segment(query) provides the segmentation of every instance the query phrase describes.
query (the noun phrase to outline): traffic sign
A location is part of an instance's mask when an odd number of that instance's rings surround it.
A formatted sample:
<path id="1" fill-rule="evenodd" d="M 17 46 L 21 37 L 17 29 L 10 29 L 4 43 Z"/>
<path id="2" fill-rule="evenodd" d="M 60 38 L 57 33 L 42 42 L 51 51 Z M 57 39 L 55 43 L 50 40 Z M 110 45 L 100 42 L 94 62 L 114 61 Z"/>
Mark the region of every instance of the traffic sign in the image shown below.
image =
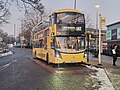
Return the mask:
<path id="1" fill-rule="evenodd" d="M 106 17 L 100 15 L 100 24 L 101 30 L 106 30 Z"/>

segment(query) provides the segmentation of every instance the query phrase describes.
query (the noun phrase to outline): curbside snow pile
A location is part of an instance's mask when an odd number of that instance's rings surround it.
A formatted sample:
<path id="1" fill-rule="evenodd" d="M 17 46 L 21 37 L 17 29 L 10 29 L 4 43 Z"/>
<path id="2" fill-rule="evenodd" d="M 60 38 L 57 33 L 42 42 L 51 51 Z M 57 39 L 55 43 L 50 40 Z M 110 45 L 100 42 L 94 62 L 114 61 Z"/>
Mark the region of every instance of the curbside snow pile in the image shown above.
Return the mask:
<path id="1" fill-rule="evenodd" d="M 105 70 L 102 68 L 97 68 L 93 66 L 92 67 L 90 66 L 86 66 L 87 68 L 97 70 L 97 72 L 93 74 L 91 72 L 90 76 L 93 78 L 97 79 L 98 81 L 99 82 L 92 86 L 95 87 L 99 87 L 99 90 L 115 90 L 112 83 L 110 81 L 107 75 Z"/>
<path id="2" fill-rule="evenodd" d="M 11 51 L 9 51 L 5 53 L 1 53 L 0 56 L 1 57 L 13 54 L 13 52 Z"/>

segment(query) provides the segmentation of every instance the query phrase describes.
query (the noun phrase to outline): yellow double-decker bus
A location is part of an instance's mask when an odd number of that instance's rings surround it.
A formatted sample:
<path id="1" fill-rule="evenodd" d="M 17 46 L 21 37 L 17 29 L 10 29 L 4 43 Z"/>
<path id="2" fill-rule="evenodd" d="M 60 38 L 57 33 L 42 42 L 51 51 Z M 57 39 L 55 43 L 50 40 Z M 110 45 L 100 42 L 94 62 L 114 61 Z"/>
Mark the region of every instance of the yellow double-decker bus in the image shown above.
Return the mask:
<path id="1" fill-rule="evenodd" d="M 85 51 L 85 43 L 86 39 L 85 34 L 85 21 L 84 14 L 79 11 L 80 10 L 70 9 L 62 9 L 56 11 L 50 15 L 48 20 L 47 21 L 43 21 L 34 27 L 33 29 L 38 31 L 38 32 L 34 34 L 33 47 L 33 53 L 34 57 L 39 58 L 43 60 L 47 61 L 48 65 L 50 63 L 58 64 L 59 63 L 76 63 L 85 62 L 87 61 L 87 57 Z"/>

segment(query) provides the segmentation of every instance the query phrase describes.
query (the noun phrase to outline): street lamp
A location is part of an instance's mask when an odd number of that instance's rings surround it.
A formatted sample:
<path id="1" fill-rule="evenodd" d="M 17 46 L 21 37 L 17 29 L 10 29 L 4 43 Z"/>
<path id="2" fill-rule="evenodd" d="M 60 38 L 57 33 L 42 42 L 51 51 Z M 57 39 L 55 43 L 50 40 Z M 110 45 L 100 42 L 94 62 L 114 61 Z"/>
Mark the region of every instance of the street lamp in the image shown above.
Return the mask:
<path id="1" fill-rule="evenodd" d="M 99 35 L 99 61 L 98 65 L 102 65 L 101 62 L 101 33 L 102 25 L 101 27 L 102 23 L 101 21 L 102 21 L 101 17 L 102 19 L 101 14 L 99 14 L 100 22 Z"/>
<path id="2" fill-rule="evenodd" d="M 14 45 L 16 45 L 16 24 L 14 24 Z"/>
<path id="3" fill-rule="evenodd" d="M 98 28 L 98 10 L 100 6 L 101 5 L 97 4 L 95 5 L 96 11 L 96 41 L 95 39 L 96 43 L 96 51 L 98 51 L 97 45 L 98 47 L 98 41 L 97 43 L 98 39 L 97 41 Z"/>
<path id="4" fill-rule="evenodd" d="M 76 0 L 74 0 L 74 9 L 76 9 Z"/>

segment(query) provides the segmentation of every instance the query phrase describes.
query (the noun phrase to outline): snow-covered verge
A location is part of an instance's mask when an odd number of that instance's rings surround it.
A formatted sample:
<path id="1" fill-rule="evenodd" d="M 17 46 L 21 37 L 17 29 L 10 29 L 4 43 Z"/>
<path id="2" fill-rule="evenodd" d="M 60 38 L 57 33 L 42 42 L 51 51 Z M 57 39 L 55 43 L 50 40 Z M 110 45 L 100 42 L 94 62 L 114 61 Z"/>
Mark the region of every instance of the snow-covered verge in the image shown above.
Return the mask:
<path id="1" fill-rule="evenodd" d="M 5 53 L 1 53 L 0 56 L 1 57 L 13 54 L 13 52 L 11 51 L 9 51 Z"/>
<path id="2" fill-rule="evenodd" d="M 86 67 L 90 69 L 96 70 L 98 71 L 90 74 L 90 76 L 94 79 L 92 80 L 96 79 L 99 81 L 91 87 L 94 87 L 92 88 L 99 87 L 99 90 L 115 90 L 107 75 L 104 69 L 100 68 L 98 68 L 91 66 L 93 67 L 89 66 L 86 65 Z"/>

